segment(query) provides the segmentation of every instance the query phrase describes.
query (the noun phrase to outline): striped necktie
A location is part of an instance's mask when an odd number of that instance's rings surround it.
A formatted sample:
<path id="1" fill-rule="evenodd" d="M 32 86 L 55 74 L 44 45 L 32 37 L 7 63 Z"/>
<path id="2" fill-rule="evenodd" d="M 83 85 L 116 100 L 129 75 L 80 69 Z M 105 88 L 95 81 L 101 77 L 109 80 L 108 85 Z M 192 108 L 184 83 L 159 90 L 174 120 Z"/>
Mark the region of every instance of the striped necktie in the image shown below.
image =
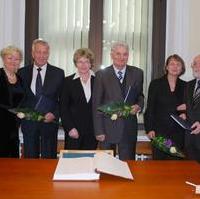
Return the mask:
<path id="1" fill-rule="evenodd" d="M 193 95 L 193 104 L 194 106 L 200 102 L 200 80 L 198 80 L 197 85 L 197 86 Z"/>
<path id="2" fill-rule="evenodd" d="M 42 69 L 40 68 L 36 69 L 38 70 L 38 73 L 36 79 L 36 89 L 35 87 L 36 91 L 35 89 L 36 93 L 36 97 L 38 97 L 39 98 L 42 93 L 42 80 L 40 72 Z"/>
<path id="3" fill-rule="evenodd" d="M 123 75 L 122 71 L 118 71 L 117 74 L 118 74 L 118 78 L 122 84 Z"/>

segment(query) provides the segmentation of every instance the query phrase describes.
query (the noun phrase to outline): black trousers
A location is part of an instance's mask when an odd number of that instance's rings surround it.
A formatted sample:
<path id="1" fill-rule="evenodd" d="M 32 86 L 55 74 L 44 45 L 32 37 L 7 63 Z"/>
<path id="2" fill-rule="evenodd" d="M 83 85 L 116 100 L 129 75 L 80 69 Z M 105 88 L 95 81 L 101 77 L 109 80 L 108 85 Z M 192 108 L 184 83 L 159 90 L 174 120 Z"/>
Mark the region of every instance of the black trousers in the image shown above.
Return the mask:
<path id="1" fill-rule="evenodd" d="M 93 133 L 81 134 L 80 132 L 79 137 L 80 138 L 76 139 L 72 138 L 65 134 L 65 147 L 64 147 L 65 149 L 78 150 L 96 150 L 97 148 L 97 141 Z"/>

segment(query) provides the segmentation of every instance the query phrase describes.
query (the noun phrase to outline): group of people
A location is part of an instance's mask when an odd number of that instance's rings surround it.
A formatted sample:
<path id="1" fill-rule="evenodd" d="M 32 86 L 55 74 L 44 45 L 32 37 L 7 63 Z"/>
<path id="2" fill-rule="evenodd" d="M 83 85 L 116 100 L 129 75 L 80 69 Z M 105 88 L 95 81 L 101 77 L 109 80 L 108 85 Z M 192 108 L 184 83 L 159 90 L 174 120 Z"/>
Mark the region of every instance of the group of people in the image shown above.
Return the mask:
<path id="1" fill-rule="evenodd" d="M 127 44 L 123 42 L 116 42 L 112 45 L 110 55 L 113 62 L 112 65 L 95 73 L 91 70 L 94 65 L 94 54 L 89 48 L 81 48 L 75 51 L 73 61 L 77 71 L 72 75 L 64 77 L 64 71 L 57 67 L 50 65 L 48 61 L 50 50 L 49 44 L 45 41 L 40 39 L 35 39 L 32 45 L 32 54 L 33 62 L 31 65 L 20 68 L 20 64 L 22 60 L 22 54 L 21 50 L 13 46 L 9 46 L 1 50 L 1 57 L 3 62 L 3 66 L 0 70 L 0 112 L 1 126 L 0 157 L 19 157 L 19 144 L 18 131 L 20 126 L 23 135 L 24 149 L 24 158 L 57 158 L 57 137 L 60 117 L 65 134 L 65 149 L 93 150 L 98 149 L 112 149 L 119 154 L 121 160 L 135 159 L 138 126 L 137 123 L 137 114 L 142 112 L 144 106 L 143 83 L 143 71 L 137 67 L 127 65 L 129 54 L 129 48 Z M 198 88 L 198 80 L 200 80 L 200 56 L 195 57 L 192 66 L 193 72 L 195 79 L 187 83 L 179 78 L 185 71 L 185 65 L 183 59 L 176 54 L 169 57 L 166 62 L 164 76 L 151 82 L 149 88 L 147 106 L 144 115 L 144 123 L 147 136 L 151 139 L 158 135 L 164 135 L 173 139 L 176 144 L 182 149 L 185 149 L 189 159 L 194 159 L 200 162 L 200 112 L 200 104 L 197 96 L 194 104 L 194 94 Z M 132 105 L 131 115 L 126 118 L 120 118 L 114 120 L 98 111 L 98 107 L 113 102 L 126 102 Z M 18 107 L 23 108 L 27 108 L 41 112 L 44 116 L 43 122 L 22 119 L 21 121 L 10 110 Z M 173 121 L 169 116 L 173 113 L 177 114 L 184 119 L 189 119 L 192 123 L 192 132 L 186 132 Z M 171 157 L 153 147 L 153 159 L 171 159 Z"/>

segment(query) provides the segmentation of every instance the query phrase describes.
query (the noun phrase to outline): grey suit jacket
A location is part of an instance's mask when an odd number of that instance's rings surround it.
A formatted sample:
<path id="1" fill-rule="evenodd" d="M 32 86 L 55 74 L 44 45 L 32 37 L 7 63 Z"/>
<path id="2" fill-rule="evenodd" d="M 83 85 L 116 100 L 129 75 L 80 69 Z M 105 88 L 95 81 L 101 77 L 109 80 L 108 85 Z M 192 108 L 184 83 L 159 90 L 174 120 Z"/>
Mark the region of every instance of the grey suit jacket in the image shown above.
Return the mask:
<path id="1" fill-rule="evenodd" d="M 119 81 L 115 74 L 113 66 L 110 66 L 105 69 L 97 72 L 96 77 L 94 82 L 93 93 L 93 117 L 94 123 L 95 135 L 99 135 L 104 134 L 106 135 L 106 140 L 110 143 L 118 143 L 122 137 L 123 133 L 127 133 L 127 139 L 136 139 L 137 135 L 137 117 L 133 116 L 127 119 L 118 118 L 116 121 L 112 121 L 109 117 L 97 111 L 97 108 L 102 105 L 112 102 L 123 102 L 124 98 L 121 90 Z M 126 81 L 126 85 L 125 94 L 128 92 L 129 86 L 131 89 L 126 102 L 133 105 L 138 104 L 142 110 L 144 102 L 143 87 L 143 71 L 136 67 L 127 65 L 125 77 L 124 81 Z"/>

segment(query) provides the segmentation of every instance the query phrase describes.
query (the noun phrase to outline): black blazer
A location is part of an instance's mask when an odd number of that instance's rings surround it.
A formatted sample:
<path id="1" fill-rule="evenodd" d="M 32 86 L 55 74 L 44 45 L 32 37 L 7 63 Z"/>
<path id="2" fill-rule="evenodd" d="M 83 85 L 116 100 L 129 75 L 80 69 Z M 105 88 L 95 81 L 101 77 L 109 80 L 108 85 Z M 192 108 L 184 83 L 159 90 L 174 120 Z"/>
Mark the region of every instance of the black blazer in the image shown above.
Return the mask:
<path id="1" fill-rule="evenodd" d="M 61 118 L 63 127 L 65 132 L 68 133 L 72 128 L 76 128 L 80 134 L 87 134 L 92 133 L 93 135 L 93 130 L 92 109 L 92 91 L 94 79 L 94 76 L 91 76 L 91 97 L 88 103 L 87 103 L 82 85 L 80 79 L 81 78 L 73 79 L 75 75 L 75 74 L 72 75 L 65 78 L 64 84 L 61 96 L 60 105 Z"/>
<path id="2" fill-rule="evenodd" d="M 57 118 L 58 120 L 59 114 L 59 101 L 60 93 L 61 91 L 64 78 L 64 71 L 61 69 L 57 67 L 47 64 L 47 68 L 44 81 L 42 94 L 49 99 L 54 102 L 55 105 L 52 110 L 51 107 L 45 112 L 52 112 Z M 37 102 L 37 99 L 31 89 L 31 85 L 33 69 L 33 65 L 29 65 L 24 67 L 19 70 L 19 74 L 22 79 L 25 88 L 26 94 L 25 98 L 23 102 L 23 107 L 31 108 L 34 109 Z"/>
<path id="3" fill-rule="evenodd" d="M 13 89 L 11 85 L 9 83 L 5 73 L 3 69 L 1 67 L 0 72 L 0 112 L 1 130 L 0 128 L 1 134 L 1 139 L 3 139 L 2 135 L 3 136 L 4 135 L 8 137 L 11 132 L 15 129 L 16 132 L 18 132 L 18 121 L 16 117 L 13 113 L 11 113 L 6 109 L 15 108 L 21 103 L 21 102 L 24 96 L 24 92 L 22 88 L 22 82 L 20 78 L 21 77 L 17 77 L 18 80 L 17 85 L 18 83 L 18 88 L 14 90 Z"/>
<path id="4" fill-rule="evenodd" d="M 176 107 L 181 104 L 184 103 L 184 95 L 185 95 L 184 91 L 186 83 L 186 82 L 180 79 L 177 79 L 176 87 L 174 92 L 170 92 L 170 87 L 166 75 L 158 79 L 153 80 L 150 84 L 148 94 L 147 107 L 144 116 L 144 121 L 145 129 L 147 133 L 152 130 L 153 130 L 158 134 L 164 134 L 164 135 L 172 133 L 177 130 L 178 126 L 173 120 L 170 116 L 171 113 L 178 114 Z"/>

